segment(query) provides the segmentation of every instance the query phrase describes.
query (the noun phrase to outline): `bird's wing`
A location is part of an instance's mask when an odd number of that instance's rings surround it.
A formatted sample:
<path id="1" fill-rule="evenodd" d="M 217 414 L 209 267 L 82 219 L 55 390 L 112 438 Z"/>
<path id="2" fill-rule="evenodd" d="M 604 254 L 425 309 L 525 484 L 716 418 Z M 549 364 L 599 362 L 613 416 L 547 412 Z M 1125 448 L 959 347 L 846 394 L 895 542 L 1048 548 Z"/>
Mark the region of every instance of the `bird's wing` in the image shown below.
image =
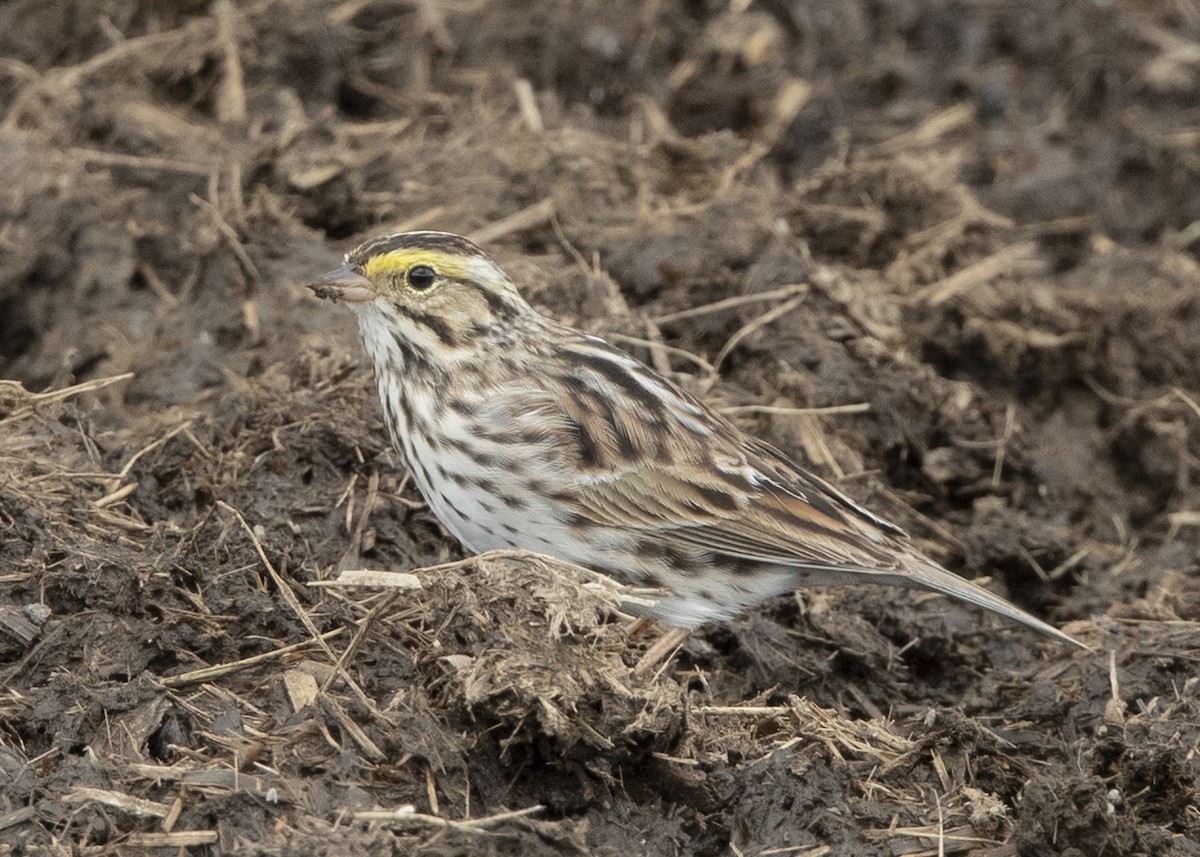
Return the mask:
<path id="1" fill-rule="evenodd" d="M 685 391 L 632 358 L 591 337 L 575 337 L 552 364 L 553 370 L 489 397 L 490 422 L 518 423 L 516 435 L 554 446 L 553 464 L 542 474 L 575 513 L 600 525 L 611 526 L 695 553 L 722 554 L 734 559 L 814 570 L 896 573 L 903 553 L 904 532 L 858 506 L 829 483 L 804 470 L 773 447 L 751 437 Z"/>
<path id="2" fill-rule="evenodd" d="M 822 497 L 821 507 L 780 488 L 749 465 L 733 473 L 718 466 L 645 462 L 639 467 L 610 471 L 606 476 L 589 478 L 576 485 L 574 493 L 582 514 L 600 524 L 623 528 L 680 548 L 754 562 L 810 569 L 895 572 L 898 567 L 896 542 L 883 532 L 857 521 L 836 502 L 840 497 Z"/>
<path id="3" fill-rule="evenodd" d="M 861 520 L 855 513 L 835 511 L 841 508 L 841 496 L 824 494 L 819 507 L 794 495 L 794 484 L 825 492 L 822 483 L 809 481 L 803 471 L 796 471 L 795 483 L 786 490 L 771 480 L 740 491 L 718 476 L 676 466 L 649 466 L 627 470 L 579 486 L 575 494 L 578 512 L 596 523 L 642 534 L 651 548 L 657 545 L 710 555 L 718 568 L 731 560 L 796 569 L 798 583 L 810 574 L 823 583 L 883 583 L 938 592 L 1017 621 L 1060 640 L 1082 647 L 1075 639 L 984 588 L 945 569 L 911 549 L 906 542 Z"/>
<path id="4" fill-rule="evenodd" d="M 492 405 L 525 425 L 527 435 L 540 428 L 557 464 L 548 475 L 556 494 L 576 518 L 645 538 L 647 546 L 681 550 L 694 555 L 796 569 L 799 577 L 817 571 L 827 580 L 889 583 L 938 591 L 1021 622 L 1049 635 L 1079 645 L 1077 641 L 998 596 L 946 570 L 912 550 L 903 531 L 863 509 L 829 483 L 800 467 L 774 448 L 747 435 L 723 417 L 647 367 L 588 336 L 562 355 L 569 372 L 543 376 L 544 388 L 532 394 L 526 383 L 519 392 L 520 403 L 497 395 Z"/>

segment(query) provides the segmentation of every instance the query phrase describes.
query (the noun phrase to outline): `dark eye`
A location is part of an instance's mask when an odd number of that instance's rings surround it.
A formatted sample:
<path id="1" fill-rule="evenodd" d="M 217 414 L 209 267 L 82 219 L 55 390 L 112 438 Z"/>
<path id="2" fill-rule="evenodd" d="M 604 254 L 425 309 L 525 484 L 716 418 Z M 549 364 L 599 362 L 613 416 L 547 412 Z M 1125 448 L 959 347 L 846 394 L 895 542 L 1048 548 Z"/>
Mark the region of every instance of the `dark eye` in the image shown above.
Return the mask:
<path id="1" fill-rule="evenodd" d="M 408 282 L 411 287 L 416 290 L 421 291 L 428 289 L 434 284 L 437 276 L 436 271 L 431 267 L 427 265 L 415 265 L 408 273 Z"/>

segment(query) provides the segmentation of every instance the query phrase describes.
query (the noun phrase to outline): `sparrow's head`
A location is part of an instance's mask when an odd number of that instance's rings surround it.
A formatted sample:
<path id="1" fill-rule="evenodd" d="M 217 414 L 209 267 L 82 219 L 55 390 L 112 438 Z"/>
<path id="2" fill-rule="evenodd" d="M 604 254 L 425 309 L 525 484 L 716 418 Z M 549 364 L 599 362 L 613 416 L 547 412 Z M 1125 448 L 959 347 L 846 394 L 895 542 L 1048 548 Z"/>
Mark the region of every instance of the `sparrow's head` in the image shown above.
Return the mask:
<path id="1" fill-rule="evenodd" d="M 307 284 L 319 298 L 348 303 L 358 316 L 364 333 L 382 322 L 392 335 L 430 359 L 469 349 L 532 311 L 508 277 L 490 257 L 468 239 L 450 233 L 425 231 L 396 234 L 369 240 L 348 253 L 343 266 Z"/>

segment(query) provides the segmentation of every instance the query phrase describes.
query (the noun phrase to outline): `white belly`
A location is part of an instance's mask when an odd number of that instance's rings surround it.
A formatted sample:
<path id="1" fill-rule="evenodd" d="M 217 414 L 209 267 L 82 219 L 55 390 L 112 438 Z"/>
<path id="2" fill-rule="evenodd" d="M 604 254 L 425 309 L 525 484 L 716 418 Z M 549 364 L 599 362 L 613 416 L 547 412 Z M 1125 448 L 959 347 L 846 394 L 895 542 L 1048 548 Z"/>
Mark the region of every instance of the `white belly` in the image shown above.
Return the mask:
<path id="1" fill-rule="evenodd" d="M 460 441 L 504 464 L 483 467 L 465 451 L 446 441 L 435 450 L 424 433 L 410 429 L 394 440 L 403 452 L 418 489 L 438 519 L 468 550 L 477 553 L 498 549 L 523 549 L 558 557 L 582 565 L 594 567 L 605 552 L 605 544 L 581 543 L 579 535 L 565 522 L 571 518 L 570 510 L 544 494 L 529 490 L 528 475 L 546 467 L 533 450 L 521 447 L 503 446 L 465 435 L 465 430 L 445 421 L 438 427 L 453 440 Z M 417 422 L 435 419 L 434 414 L 416 414 Z"/>

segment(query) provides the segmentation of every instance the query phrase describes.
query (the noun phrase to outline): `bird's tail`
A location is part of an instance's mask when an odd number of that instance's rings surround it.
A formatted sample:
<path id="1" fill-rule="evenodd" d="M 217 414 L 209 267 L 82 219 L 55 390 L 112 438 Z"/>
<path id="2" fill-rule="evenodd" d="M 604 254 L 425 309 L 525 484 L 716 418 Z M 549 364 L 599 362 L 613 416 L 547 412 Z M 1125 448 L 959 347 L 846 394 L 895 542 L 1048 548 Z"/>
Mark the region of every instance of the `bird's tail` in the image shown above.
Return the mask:
<path id="1" fill-rule="evenodd" d="M 935 591 L 1023 624 L 1040 632 L 1045 635 L 1082 648 L 1089 648 L 1073 637 L 1034 616 L 1003 598 L 974 583 L 951 572 L 918 554 L 910 553 L 902 565 L 902 574 L 894 578 L 894 582 L 907 586 Z"/>

